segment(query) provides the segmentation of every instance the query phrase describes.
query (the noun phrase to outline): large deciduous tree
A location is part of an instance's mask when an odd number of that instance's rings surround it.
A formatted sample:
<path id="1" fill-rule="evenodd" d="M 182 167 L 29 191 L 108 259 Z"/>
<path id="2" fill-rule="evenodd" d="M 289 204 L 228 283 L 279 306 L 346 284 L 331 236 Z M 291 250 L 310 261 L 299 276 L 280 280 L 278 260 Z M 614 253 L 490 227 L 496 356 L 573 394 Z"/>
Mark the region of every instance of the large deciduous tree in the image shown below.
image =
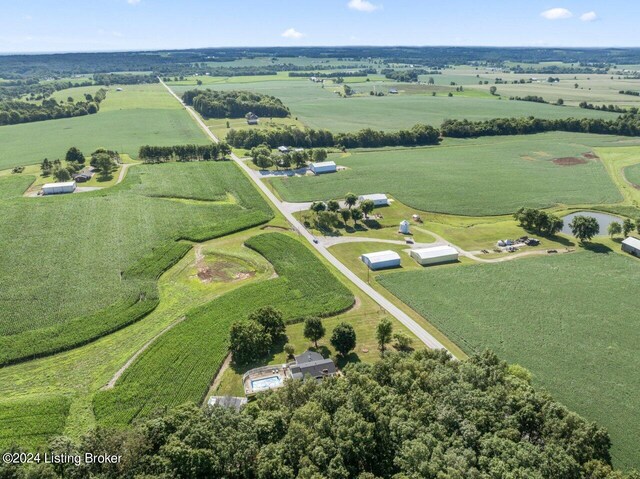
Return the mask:
<path id="1" fill-rule="evenodd" d="M 352 325 L 343 322 L 334 328 L 330 339 L 330 343 L 341 356 L 345 357 L 356 347 L 356 334 Z"/>
<path id="2" fill-rule="evenodd" d="M 597 220 L 592 217 L 579 215 L 574 217 L 569 226 L 570 226 L 573 235 L 582 243 L 590 241 L 595 236 L 598 234 L 600 229 Z"/>
<path id="3" fill-rule="evenodd" d="M 307 317 L 304 322 L 304 327 L 303 334 L 305 338 L 313 342 L 316 349 L 318 348 L 318 341 L 324 337 L 326 331 L 322 322 L 320 318 L 316 317 Z"/>

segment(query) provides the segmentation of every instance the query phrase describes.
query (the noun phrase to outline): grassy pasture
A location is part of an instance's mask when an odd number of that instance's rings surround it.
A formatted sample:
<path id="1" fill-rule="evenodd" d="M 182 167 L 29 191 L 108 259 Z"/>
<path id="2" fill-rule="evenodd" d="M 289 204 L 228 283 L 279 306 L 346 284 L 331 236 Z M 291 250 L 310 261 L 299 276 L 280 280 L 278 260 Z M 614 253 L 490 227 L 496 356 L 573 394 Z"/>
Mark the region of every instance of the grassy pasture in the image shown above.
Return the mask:
<path id="1" fill-rule="evenodd" d="M 637 445 L 640 441 L 640 382 L 636 373 L 640 364 L 637 348 L 640 337 L 637 311 L 640 306 L 640 297 L 636 293 L 640 264 L 637 260 L 613 253 L 580 252 L 556 257 L 539 257 L 498 264 L 465 266 L 450 268 L 429 268 L 414 272 L 380 275 L 378 281 L 435 325 L 468 353 L 490 348 L 507 361 L 521 364 L 533 372 L 535 381 L 544 386 L 572 410 L 607 427 L 612 437 L 614 459 L 618 466 L 638 467 Z"/>
<path id="2" fill-rule="evenodd" d="M 410 207 L 420 210 L 474 216 L 509 214 L 521 206 L 548 207 L 558 204 L 614 203 L 623 200 L 599 160 L 589 160 L 576 166 L 560 166 L 551 161 L 560 157 L 580 156 L 598 146 L 624 144 L 632 140 L 604 136 L 560 133 L 548 133 L 539 135 L 461 140 L 445 140 L 442 146 L 421 148 L 356 151 L 347 155 L 332 155 L 332 159 L 348 170 L 328 175 L 269 179 L 284 200 L 297 202 L 341 197 L 351 191 L 357 194 L 388 193 Z"/>
<path id="3" fill-rule="evenodd" d="M 635 187 L 640 189 L 640 164 L 635 164 L 624 169 L 624 175 L 627 180 L 632 183 Z"/>
<path id="4" fill-rule="evenodd" d="M 228 330 L 233 321 L 247 317 L 249 313 L 262 306 L 271 305 L 283 310 L 287 322 L 294 322 L 305 316 L 312 315 L 328 316 L 346 309 L 353 303 L 353 296 L 304 245 L 289 236 L 279 233 L 266 233 L 249 239 L 245 244 L 260 253 L 272 263 L 278 277 L 236 289 L 187 314 L 184 321 L 162 336 L 128 369 L 112 390 L 100 392 L 95 396 L 94 409 L 98 422 L 105 424 L 126 424 L 137 417 L 148 414 L 158 407 L 172 406 L 189 401 L 198 402 L 202 401 L 212 380 L 227 354 L 228 344 Z"/>
<path id="5" fill-rule="evenodd" d="M 140 146 L 145 144 L 166 145 L 192 143 L 203 144 L 207 141 L 197 126 L 175 100 L 159 85 L 124 86 L 124 91 L 116 92 L 112 86 L 96 115 L 4 126 L 0 127 L 0 170 L 10 168 L 17 165 L 27 165 L 37 163 L 46 157 L 50 159 L 62 158 L 70 146 L 76 146 L 87 154 L 99 147 L 114 149 L 136 157 Z M 80 97 L 79 92 L 95 93 L 97 87 L 62 90 L 56 93 L 64 98 L 68 96 Z"/>
<path id="6" fill-rule="evenodd" d="M 202 241 L 268 221 L 273 215 L 269 208 L 234 164 L 228 163 L 182 163 L 174 164 L 132 166 L 123 184 L 102 191 L 46 198 L 21 198 L 1 201 L 3 214 L 0 220 L 0 309 L 0 363 L 76 345 L 123 325 L 147 312 L 157 304 L 156 280 L 160 273 L 187 252 L 176 240 L 183 239 Z M 190 196 L 200 201 L 182 199 Z"/>

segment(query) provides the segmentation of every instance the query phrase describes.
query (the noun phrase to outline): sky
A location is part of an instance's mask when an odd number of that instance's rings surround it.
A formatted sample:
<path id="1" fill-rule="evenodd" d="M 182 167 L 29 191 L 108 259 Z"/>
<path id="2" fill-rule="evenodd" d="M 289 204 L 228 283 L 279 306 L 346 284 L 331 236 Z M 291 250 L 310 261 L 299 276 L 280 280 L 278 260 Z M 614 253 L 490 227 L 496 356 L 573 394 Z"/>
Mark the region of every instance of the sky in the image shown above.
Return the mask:
<path id="1" fill-rule="evenodd" d="M 636 24 L 640 14 L 640 2 L 631 0 L 357 0 L 34 0 L 0 0 L 0 53 L 33 52 L 147 50 L 217 47 L 255 46 L 402 45 L 564 46 L 573 47 L 640 46 L 640 30 Z"/>

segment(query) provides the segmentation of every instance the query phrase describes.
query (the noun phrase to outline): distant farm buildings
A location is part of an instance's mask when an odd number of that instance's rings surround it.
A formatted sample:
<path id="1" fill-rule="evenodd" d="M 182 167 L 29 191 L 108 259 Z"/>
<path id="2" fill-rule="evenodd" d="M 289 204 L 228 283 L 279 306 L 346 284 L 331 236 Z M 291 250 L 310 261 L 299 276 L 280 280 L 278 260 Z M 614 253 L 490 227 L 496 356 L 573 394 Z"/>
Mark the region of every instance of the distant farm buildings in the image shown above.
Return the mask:
<path id="1" fill-rule="evenodd" d="M 623 251 L 635 256 L 640 257 L 640 239 L 639 239 L 633 237 L 629 237 L 622 241 L 621 248 Z"/>
<path id="2" fill-rule="evenodd" d="M 42 185 L 42 195 L 47 195 L 73 193 L 76 188 L 76 184 L 75 180 L 70 182 L 50 183 Z"/>
<path id="3" fill-rule="evenodd" d="M 456 249 L 450 246 L 438 246 L 434 247 L 415 249 L 410 250 L 410 256 L 420 264 L 424 266 L 457 261 L 459 253 Z"/>
<path id="4" fill-rule="evenodd" d="M 364 254 L 359 258 L 372 270 L 378 270 L 390 268 L 399 267 L 401 262 L 400 254 L 390 250 L 382 251 Z"/>
<path id="5" fill-rule="evenodd" d="M 394 88 L 393 88 L 389 90 L 389 94 L 398 94 L 398 90 Z"/>
<path id="6" fill-rule="evenodd" d="M 376 207 L 381 206 L 389 206 L 389 201 L 388 197 L 384 194 L 369 194 L 367 195 L 363 195 L 359 196 L 359 202 L 362 202 L 368 200 L 372 201 Z"/>
<path id="7" fill-rule="evenodd" d="M 326 161 L 324 162 L 315 162 L 310 164 L 309 170 L 313 172 L 313 173 L 317 175 L 327 173 L 332 173 L 337 171 L 337 167 L 334 161 Z"/>
<path id="8" fill-rule="evenodd" d="M 246 116 L 247 124 L 250 125 L 258 125 L 259 123 L 259 117 L 255 114 L 251 112 L 249 112 Z"/>

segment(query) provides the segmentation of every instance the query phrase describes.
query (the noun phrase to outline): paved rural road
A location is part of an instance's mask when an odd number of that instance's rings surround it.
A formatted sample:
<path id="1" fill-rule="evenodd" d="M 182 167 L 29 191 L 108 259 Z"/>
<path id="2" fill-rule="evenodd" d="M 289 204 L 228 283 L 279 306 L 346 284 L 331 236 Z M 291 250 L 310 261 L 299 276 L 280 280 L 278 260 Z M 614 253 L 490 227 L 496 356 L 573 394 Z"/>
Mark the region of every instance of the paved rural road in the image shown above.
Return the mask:
<path id="1" fill-rule="evenodd" d="M 313 241 L 317 239 L 308 232 L 300 222 L 283 206 L 281 202 L 242 160 L 232 153 L 231 157 L 249 177 L 255 184 L 282 214 L 298 233 L 302 236 L 328 261 L 361 290 L 371 298 L 390 314 L 403 324 L 425 344 L 432 349 L 448 349 L 409 316 L 347 268 L 322 245 Z M 218 139 L 210 130 L 195 111 L 191 108 L 185 105 L 179 97 L 159 78 L 161 84 L 182 104 L 213 142 L 218 143 Z"/>

